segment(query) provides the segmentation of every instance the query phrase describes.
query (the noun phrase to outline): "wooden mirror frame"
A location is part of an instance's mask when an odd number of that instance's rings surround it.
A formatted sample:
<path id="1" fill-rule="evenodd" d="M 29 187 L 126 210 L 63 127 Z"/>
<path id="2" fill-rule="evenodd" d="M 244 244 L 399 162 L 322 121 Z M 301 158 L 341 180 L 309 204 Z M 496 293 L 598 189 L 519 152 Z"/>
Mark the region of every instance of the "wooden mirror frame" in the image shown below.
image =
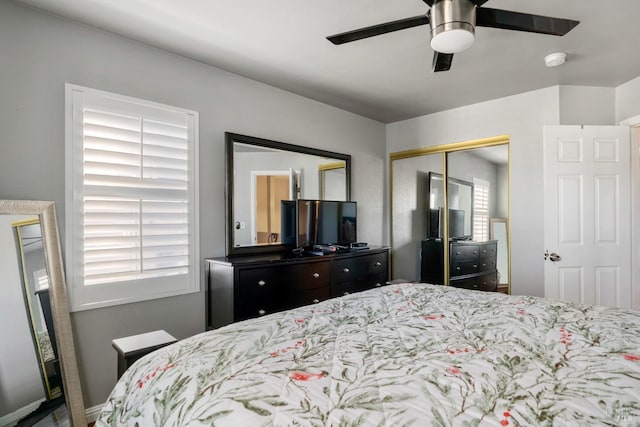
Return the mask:
<path id="1" fill-rule="evenodd" d="M 350 192 L 351 170 L 351 155 L 344 154 L 318 149 L 306 147 L 275 141 L 228 132 L 225 133 L 226 145 L 226 196 L 227 200 L 226 209 L 226 234 L 225 232 L 227 250 L 225 255 L 229 256 L 279 252 L 287 249 L 289 246 L 283 244 L 259 245 L 235 246 L 234 239 L 234 153 L 233 145 L 235 142 L 250 145 L 304 154 L 321 157 L 331 158 L 345 162 L 345 193 L 347 201 L 351 200 Z"/>
<path id="2" fill-rule="evenodd" d="M 49 277 L 49 284 L 52 313 L 58 351 L 62 373 L 65 401 L 71 425 L 78 427 L 87 425 L 85 410 L 77 362 L 67 297 L 67 292 L 57 223 L 54 202 L 44 201 L 0 200 L 0 215 L 31 215 L 38 216 L 41 225 L 46 266 Z"/>

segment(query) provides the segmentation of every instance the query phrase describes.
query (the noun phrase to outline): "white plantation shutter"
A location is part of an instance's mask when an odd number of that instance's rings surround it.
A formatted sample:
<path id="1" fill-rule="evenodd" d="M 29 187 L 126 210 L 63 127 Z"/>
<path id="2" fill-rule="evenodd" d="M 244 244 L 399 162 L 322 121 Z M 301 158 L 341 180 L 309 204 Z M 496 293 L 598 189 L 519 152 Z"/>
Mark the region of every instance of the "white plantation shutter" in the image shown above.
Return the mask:
<path id="1" fill-rule="evenodd" d="M 72 306 L 76 310 L 196 291 L 200 288 L 198 282 L 196 183 L 196 113 L 139 100 L 68 85 L 67 89 L 73 111 L 69 128 L 68 157 L 72 166 L 71 180 L 72 201 L 71 249 L 71 268 L 74 274 Z"/>
<path id="2" fill-rule="evenodd" d="M 490 188 L 490 183 L 482 179 L 474 178 L 473 181 L 474 185 L 473 192 L 473 240 L 482 242 L 483 241 L 489 241 L 489 210 Z"/>

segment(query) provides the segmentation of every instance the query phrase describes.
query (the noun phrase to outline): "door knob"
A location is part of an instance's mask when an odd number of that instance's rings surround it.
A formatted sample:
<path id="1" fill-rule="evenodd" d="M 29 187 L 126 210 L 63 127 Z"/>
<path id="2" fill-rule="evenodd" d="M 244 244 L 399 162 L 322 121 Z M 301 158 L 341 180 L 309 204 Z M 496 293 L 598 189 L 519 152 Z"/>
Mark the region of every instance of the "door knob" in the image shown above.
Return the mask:
<path id="1" fill-rule="evenodd" d="M 547 250 L 544 255 L 544 259 L 546 260 L 548 259 L 553 262 L 557 262 L 561 260 L 561 256 L 556 253 L 549 253 L 548 250 Z"/>

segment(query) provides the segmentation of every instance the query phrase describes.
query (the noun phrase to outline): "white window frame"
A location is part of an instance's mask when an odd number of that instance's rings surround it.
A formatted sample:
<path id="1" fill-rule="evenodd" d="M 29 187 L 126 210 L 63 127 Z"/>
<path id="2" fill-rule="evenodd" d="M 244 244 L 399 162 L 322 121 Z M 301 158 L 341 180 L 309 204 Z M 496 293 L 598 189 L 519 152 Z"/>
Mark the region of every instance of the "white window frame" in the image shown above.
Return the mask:
<path id="1" fill-rule="evenodd" d="M 71 312 L 186 294 L 200 291 L 199 222 L 198 189 L 199 174 L 198 170 L 199 160 L 198 113 L 193 111 L 93 89 L 71 84 L 65 84 L 65 141 L 66 181 L 65 243 L 67 282 L 69 288 Z M 188 266 L 186 274 L 84 285 L 83 250 L 84 225 L 82 221 L 83 215 L 83 118 L 84 110 L 89 107 L 125 114 L 137 114 L 146 118 L 158 118 L 164 115 L 184 115 L 188 130 L 187 135 L 188 147 L 188 183 L 187 188 L 189 233 Z"/>
<path id="2" fill-rule="evenodd" d="M 490 237 L 490 233 L 489 229 L 490 223 L 490 213 L 491 208 L 490 204 L 491 196 L 491 187 L 490 182 L 485 180 L 473 177 L 474 188 L 473 205 L 473 240 L 478 241 L 488 241 Z M 486 189 L 486 210 L 478 207 L 477 204 L 479 195 L 484 192 L 485 187 Z M 476 226 L 480 221 L 481 223 L 479 227 Z"/>

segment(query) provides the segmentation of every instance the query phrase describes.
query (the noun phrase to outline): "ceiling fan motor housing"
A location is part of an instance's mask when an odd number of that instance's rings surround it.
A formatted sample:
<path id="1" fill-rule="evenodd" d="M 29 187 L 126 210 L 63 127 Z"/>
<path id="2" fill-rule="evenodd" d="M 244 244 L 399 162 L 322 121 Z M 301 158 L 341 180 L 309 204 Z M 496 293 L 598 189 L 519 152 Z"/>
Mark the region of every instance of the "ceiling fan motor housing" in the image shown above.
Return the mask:
<path id="1" fill-rule="evenodd" d="M 431 41 L 432 48 L 438 52 L 445 53 L 457 53 L 469 47 L 473 44 L 475 31 L 476 19 L 476 6 L 471 0 L 440 0 L 435 2 L 430 9 Z"/>

